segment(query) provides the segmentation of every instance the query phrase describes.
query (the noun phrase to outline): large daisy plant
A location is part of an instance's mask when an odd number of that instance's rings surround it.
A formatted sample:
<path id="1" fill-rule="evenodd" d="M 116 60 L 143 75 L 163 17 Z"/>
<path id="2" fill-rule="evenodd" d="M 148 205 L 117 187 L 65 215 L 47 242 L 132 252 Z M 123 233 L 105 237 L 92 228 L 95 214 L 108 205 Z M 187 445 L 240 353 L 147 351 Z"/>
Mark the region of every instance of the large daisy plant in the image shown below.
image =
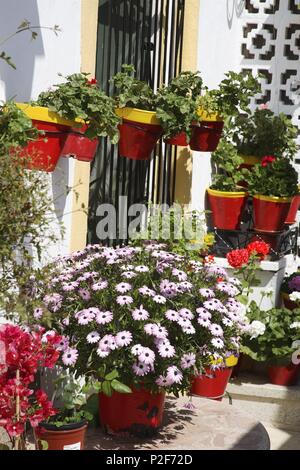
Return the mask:
<path id="1" fill-rule="evenodd" d="M 189 390 L 192 376 L 203 371 L 206 366 L 219 367 L 225 364 L 226 357 L 239 352 L 241 336 L 248 328 L 243 306 L 234 298 L 240 293 L 239 281 L 229 278 L 223 269 L 215 266 L 205 266 L 184 256 L 165 251 L 161 244 L 149 243 L 142 247 L 109 248 L 93 245 L 60 260 L 56 263 L 51 285 L 41 293 L 41 306 L 33 312 L 33 320 L 42 324 L 45 318 L 62 337 L 62 361 L 65 366 L 75 368 L 78 373 L 93 377 L 102 385 L 102 391 L 110 395 L 113 390 L 128 392 L 133 387 L 143 386 L 153 391 L 163 389 L 176 394 Z"/>

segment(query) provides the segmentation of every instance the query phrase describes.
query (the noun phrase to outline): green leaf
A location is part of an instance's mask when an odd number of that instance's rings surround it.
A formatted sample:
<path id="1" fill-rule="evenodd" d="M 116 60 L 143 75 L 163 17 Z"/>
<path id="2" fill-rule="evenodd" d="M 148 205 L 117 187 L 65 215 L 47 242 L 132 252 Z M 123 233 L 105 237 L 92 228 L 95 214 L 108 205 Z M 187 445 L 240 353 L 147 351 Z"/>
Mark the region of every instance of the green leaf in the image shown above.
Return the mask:
<path id="1" fill-rule="evenodd" d="M 120 393 L 128 394 L 133 392 L 132 391 L 127 385 L 126 385 L 122 383 L 115 379 L 111 382 L 111 385 L 112 389 Z"/>
<path id="2" fill-rule="evenodd" d="M 102 392 L 106 395 L 110 397 L 112 394 L 112 385 L 111 385 L 112 383 L 108 381 L 103 381 L 102 386 Z"/>
<path id="3" fill-rule="evenodd" d="M 117 370 L 115 370 L 111 372 L 105 376 L 105 380 L 109 381 L 113 381 L 112 380 L 117 378 L 119 375 Z"/>

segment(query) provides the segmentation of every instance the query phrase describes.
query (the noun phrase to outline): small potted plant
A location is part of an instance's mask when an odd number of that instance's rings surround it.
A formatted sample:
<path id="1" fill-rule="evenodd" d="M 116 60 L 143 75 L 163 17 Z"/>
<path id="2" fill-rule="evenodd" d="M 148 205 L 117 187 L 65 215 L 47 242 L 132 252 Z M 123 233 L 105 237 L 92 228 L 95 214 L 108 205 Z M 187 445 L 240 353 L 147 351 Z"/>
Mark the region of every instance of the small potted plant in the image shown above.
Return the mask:
<path id="1" fill-rule="evenodd" d="M 121 156 L 137 160 L 148 160 L 157 142 L 161 136 L 163 131 L 160 122 L 156 116 L 155 105 L 155 96 L 153 91 L 147 83 L 137 79 L 134 76 L 135 70 L 133 65 L 122 65 L 122 72 L 117 73 L 110 81 L 114 86 L 116 91 L 114 97 L 117 115 L 122 118 L 122 122 L 119 126 L 120 133 L 119 152 Z"/>
<path id="2" fill-rule="evenodd" d="M 93 420 L 93 415 L 86 409 L 88 395 L 92 394 L 92 390 L 87 383 L 84 376 L 77 376 L 76 372 L 71 374 L 69 370 L 62 370 L 55 382 L 55 391 L 51 400 L 52 403 L 57 403 L 57 410 L 55 415 L 51 416 L 48 420 L 41 422 L 35 430 L 36 449 L 42 450 L 46 446 L 46 450 L 84 450 L 85 437 L 88 421 Z"/>
<path id="3" fill-rule="evenodd" d="M 45 343 L 43 339 L 46 332 L 42 329 L 27 331 L 19 326 L 10 324 L 1 324 L 0 329 L 1 357 L 0 366 L 0 425 L 7 432 L 8 442 L 2 443 L 1 449 L 25 450 L 27 445 L 26 436 L 28 422 L 34 430 L 42 422 L 57 413 L 43 390 L 33 390 L 33 386 L 39 367 L 54 367 L 59 357 L 59 347 L 60 337 L 56 334 L 51 336 L 51 341 Z"/>
<path id="4" fill-rule="evenodd" d="M 244 319 L 237 313 L 241 305 L 233 299 L 239 291 L 223 273 L 224 282 L 220 282 L 220 270 L 202 266 L 201 262 L 191 260 L 186 256 L 166 251 L 157 243 L 148 243 L 144 246 L 119 248 L 115 249 L 93 245 L 61 261 L 60 267 L 56 266 L 52 283 L 45 285 L 46 295 L 42 295 L 44 310 L 56 311 L 52 318 L 52 327 L 68 338 L 61 359 L 66 366 L 76 368 L 78 373 L 100 379 L 101 387 L 99 412 L 102 426 L 110 432 L 127 432 L 142 435 L 156 430 L 162 422 L 165 393 L 170 392 L 176 394 L 189 392 L 192 378 L 214 363 L 223 364 L 229 354 L 238 354 L 240 334 Z"/>
<path id="5" fill-rule="evenodd" d="M 248 175 L 247 180 L 248 186 L 247 190 L 253 197 L 253 206 L 254 230 L 261 232 L 278 232 L 283 230 L 287 216 L 288 215 L 293 197 L 298 194 L 298 176 L 297 172 L 287 158 L 279 158 L 277 159 L 273 156 L 267 156 L 262 159 L 261 164 L 257 164 Z"/>
<path id="6" fill-rule="evenodd" d="M 172 145 L 188 146 L 192 132 L 191 123 L 198 120 L 197 107 L 197 100 L 201 92 L 203 82 L 199 72 L 194 73 L 188 71 L 186 72 L 181 72 L 178 76 L 171 80 L 167 86 L 163 86 L 158 89 L 156 99 L 156 114 L 160 121 L 163 128 L 165 142 Z"/>
<path id="7" fill-rule="evenodd" d="M 261 163 L 262 158 L 266 156 L 273 156 L 277 158 L 285 157 L 291 160 L 296 155 L 297 149 L 296 141 L 297 135 L 297 127 L 293 125 L 290 119 L 283 113 L 276 115 L 263 104 L 262 106 L 256 109 L 253 114 L 242 114 L 238 115 L 231 120 L 226 130 L 237 147 L 238 151 L 243 159 L 243 163 L 249 168 L 258 163 Z"/>
<path id="8" fill-rule="evenodd" d="M 256 337 L 245 337 L 243 341 L 242 351 L 256 361 L 265 362 L 268 367 L 268 375 L 271 383 L 277 385 L 294 385 L 297 381 L 299 373 L 299 366 L 298 361 L 295 361 L 295 353 L 297 353 L 297 347 L 299 338 L 300 316 L 300 310 L 279 309 L 275 308 L 267 311 L 262 311 L 253 301 L 247 311 L 247 315 L 250 321 L 258 321 L 264 325 L 264 332 Z"/>
<path id="9" fill-rule="evenodd" d="M 66 156 L 72 156 L 78 160 L 82 161 L 91 162 L 95 155 L 97 148 L 99 138 L 108 136 L 113 143 L 117 143 L 119 138 L 118 129 L 119 119 L 116 115 L 112 98 L 108 97 L 99 87 L 96 79 L 88 79 L 88 74 L 82 73 L 67 76 L 65 82 L 55 85 L 53 89 L 40 94 L 36 103 L 40 106 L 46 107 L 51 112 L 55 112 L 62 118 L 73 121 L 73 126 L 69 131 L 61 151 L 61 155 Z"/>
<path id="10" fill-rule="evenodd" d="M 284 306 L 289 309 L 292 310 L 299 308 L 300 294 L 300 273 L 298 270 L 285 278 L 281 286 L 281 295 L 283 302 Z"/>
<path id="11" fill-rule="evenodd" d="M 247 201 L 248 195 L 245 189 L 242 185 L 242 182 L 245 178 L 248 170 L 239 168 L 242 161 L 234 145 L 223 139 L 218 148 L 212 155 L 212 160 L 216 166 L 216 173 L 212 175 L 212 183 L 210 187 L 207 191 L 210 209 L 212 213 L 212 222 L 214 227 L 225 230 L 235 230 L 239 229 L 244 209 Z"/>
<path id="12" fill-rule="evenodd" d="M 253 77 L 251 73 L 236 73 L 231 71 L 225 74 L 226 78 L 219 85 L 218 89 L 210 90 L 206 88 L 206 92 L 198 98 L 198 114 L 200 119 L 199 123 L 193 125 L 193 133 L 190 145 L 191 150 L 212 152 L 216 150 L 221 137 L 224 124 L 224 120 L 237 115 L 242 111 L 248 113 L 250 98 L 260 91 L 260 86 L 258 80 Z"/>

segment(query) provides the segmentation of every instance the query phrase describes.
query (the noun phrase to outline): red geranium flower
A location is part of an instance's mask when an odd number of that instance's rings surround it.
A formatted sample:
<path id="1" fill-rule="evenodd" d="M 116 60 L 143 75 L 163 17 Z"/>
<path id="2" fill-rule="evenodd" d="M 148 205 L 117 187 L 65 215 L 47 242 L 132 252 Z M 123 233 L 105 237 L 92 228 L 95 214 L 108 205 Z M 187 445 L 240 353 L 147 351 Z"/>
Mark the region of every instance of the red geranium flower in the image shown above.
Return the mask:
<path id="1" fill-rule="evenodd" d="M 270 249 L 270 245 L 266 243 L 263 241 L 254 241 L 247 246 L 247 248 L 249 255 L 253 254 L 259 256 L 260 260 L 264 260 L 265 258 L 269 253 Z"/>
<path id="2" fill-rule="evenodd" d="M 227 260 L 230 265 L 234 268 L 239 268 L 248 263 L 249 259 L 249 254 L 247 249 L 239 249 L 231 251 L 227 255 Z"/>
<path id="3" fill-rule="evenodd" d="M 98 83 L 96 78 L 93 78 L 89 80 L 86 82 L 90 85 L 97 85 Z"/>
<path id="4" fill-rule="evenodd" d="M 268 166 L 268 165 L 273 163 L 276 159 L 276 157 L 272 156 L 265 156 L 262 160 L 262 161 L 261 165 L 264 167 Z"/>

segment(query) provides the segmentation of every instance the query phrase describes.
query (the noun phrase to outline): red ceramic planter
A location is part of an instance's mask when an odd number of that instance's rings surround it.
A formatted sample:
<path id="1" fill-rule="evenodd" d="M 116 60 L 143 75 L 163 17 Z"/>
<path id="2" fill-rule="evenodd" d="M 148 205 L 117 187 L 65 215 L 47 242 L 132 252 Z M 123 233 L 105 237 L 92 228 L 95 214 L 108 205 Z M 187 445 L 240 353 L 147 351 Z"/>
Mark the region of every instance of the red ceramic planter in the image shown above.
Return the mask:
<path id="1" fill-rule="evenodd" d="M 108 433 L 119 433 L 123 432 L 140 435 L 147 434 L 153 432 L 159 428 L 162 422 L 165 398 L 165 393 L 153 394 L 146 390 L 142 389 L 141 390 L 133 389 L 132 393 L 128 394 L 122 394 L 114 391 L 111 398 L 102 393 L 99 394 L 99 407 L 100 423 Z"/>
<path id="2" fill-rule="evenodd" d="M 215 151 L 219 143 L 224 125 L 224 122 L 220 121 L 201 121 L 199 125 L 192 125 L 192 135 L 190 143 L 190 148 L 195 151 L 210 152 Z"/>
<path id="3" fill-rule="evenodd" d="M 67 137 L 67 134 L 70 128 L 66 126 L 54 123 L 33 120 L 32 123 L 36 128 L 45 132 L 45 135 L 39 136 L 37 140 L 31 142 L 21 150 L 20 157 L 23 158 L 26 169 L 34 169 L 49 172 L 53 172 L 57 164 Z"/>
<path id="4" fill-rule="evenodd" d="M 268 375 L 271 383 L 275 385 L 290 386 L 296 384 L 299 372 L 299 365 L 292 364 L 287 366 L 272 366 L 268 368 Z"/>
<path id="5" fill-rule="evenodd" d="M 247 200 L 247 194 L 243 192 L 237 192 L 233 193 L 208 189 L 208 197 L 210 209 L 212 212 L 212 220 L 213 226 L 219 229 L 230 230 L 235 230 L 239 229 L 240 224 L 243 213 L 244 208 Z"/>
<path id="6" fill-rule="evenodd" d="M 119 152 L 121 156 L 136 160 L 148 160 L 162 134 L 162 128 L 160 125 L 139 123 L 123 119 L 123 123 L 119 125 L 120 136 L 119 145 Z"/>
<path id="7" fill-rule="evenodd" d="M 258 231 L 267 232 L 278 232 L 284 230 L 285 222 L 290 208 L 291 202 L 291 198 L 281 198 L 271 197 L 260 195 L 255 195 L 253 198 L 253 206 L 254 226 L 254 230 Z"/>
<path id="8" fill-rule="evenodd" d="M 86 129 L 85 125 L 82 129 L 72 129 L 68 134 L 62 150 L 62 156 L 67 157 L 72 157 L 80 161 L 88 162 L 92 162 L 94 158 L 97 149 L 98 143 L 98 138 L 90 139 L 84 135 Z"/>
<path id="9" fill-rule="evenodd" d="M 66 425 L 58 428 L 52 425 L 46 423 L 39 427 L 35 432 L 35 436 L 36 446 L 37 450 L 42 450 L 42 446 L 40 441 L 46 441 L 48 445 L 47 450 L 84 450 L 84 443 L 87 426 L 86 422 L 80 422 L 82 423 L 70 424 Z"/>
<path id="10" fill-rule="evenodd" d="M 205 370 L 205 374 L 198 376 L 193 378 L 191 388 L 191 394 L 199 396 L 216 400 L 221 400 L 225 393 L 227 385 L 231 376 L 232 372 L 232 367 L 225 367 L 223 368 L 213 370 L 208 368 Z"/>
<path id="11" fill-rule="evenodd" d="M 285 224 L 290 225 L 294 224 L 296 222 L 296 218 L 297 212 L 299 208 L 300 204 L 300 195 L 297 195 L 293 197 L 290 207 L 287 217 L 285 221 Z"/>
<path id="12" fill-rule="evenodd" d="M 188 142 L 186 133 L 185 132 L 181 132 L 181 133 L 174 136 L 170 138 L 166 139 L 165 138 L 165 143 L 169 144 L 170 145 L 182 146 L 183 147 L 188 146 Z"/>

